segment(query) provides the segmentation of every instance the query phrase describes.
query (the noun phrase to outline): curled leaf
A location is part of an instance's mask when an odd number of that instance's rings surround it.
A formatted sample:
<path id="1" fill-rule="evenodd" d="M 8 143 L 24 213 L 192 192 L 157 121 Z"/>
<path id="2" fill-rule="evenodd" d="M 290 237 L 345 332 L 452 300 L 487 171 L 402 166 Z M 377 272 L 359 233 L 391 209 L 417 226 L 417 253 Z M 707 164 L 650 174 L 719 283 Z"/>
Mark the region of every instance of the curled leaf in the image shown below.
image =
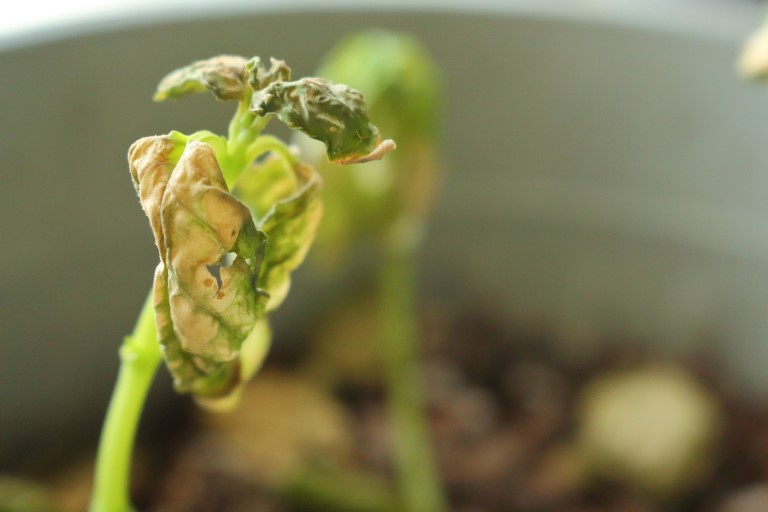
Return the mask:
<path id="1" fill-rule="evenodd" d="M 293 82 L 274 82 L 254 94 L 251 105 L 251 111 L 260 116 L 273 115 L 292 129 L 300 130 L 312 138 L 323 142 L 326 146 L 328 158 L 335 163 L 354 163 L 382 157 L 384 153 L 394 149 L 394 143 L 381 140 L 379 131 L 369 120 L 362 94 L 357 90 L 342 84 L 338 84 L 319 78 L 304 78 Z"/>
<path id="2" fill-rule="evenodd" d="M 256 228 L 247 207 L 230 194 L 211 147 L 203 142 L 189 141 L 175 163 L 173 156 L 179 149 L 170 137 L 151 137 L 137 141 L 129 152 L 130 166 L 143 208 L 150 219 L 161 260 L 155 275 L 154 300 L 158 333 L 169 369 L 175 378 L 177 389 L 207 396 L 217 396 L 229 392 L 239 379 L 239 358 L 241 345 L 263 315 L 268 295 L 258 288 L 259 270 L 264 254 L 266 236 Z"/>
<path id="3" fill-rule="evenodd" d="M 266 316 L 258 321 L 251 332 L 242 344 L 240 356 L 238 360 L 239 364 L 225 363 L 230 368 L 236 368 L 236 372 L 233 371 L 231 375 L 222 370 L 219 374 L 222 381 L 215 383 L 214 388 L 219 384 L 223 390 L 229 381 L 229 392 L 224 396 L 212 396 L 198 393 L 196 397 L 198 404 L 211 411 L 222 412 L 232 411 L 239 405 L 245 386 L 262 366 L 267 355 L 271 342 L 271 331 Z M 204 384 L 211 384 L 211 380 L 217 377 L 211 377 Z M 235 378 L 231 380 L 226 379 L 231 376 Z"/>
<path id="4" fill-rule="evenodd" d="M 320 198 L 321 180 L 317 172 L 312 168 L 299 163 L 291 163 L 276 156 L 271 156 L 242 174 L 234 187 L 234 192 L 251 209 L 259 230 L 266 234 L 268 244 L 259 279 L 259 286 L 270 294 L 267 311 L 275 310 L 284 300 L 290 288 L 290 275 L 303 261 L 313 241 L 322 213 L 322 203 Z"/>
<path id="5" fill-rule="evenodd" d="M 234 359 L 230 361 L 216 362 L 192 354 L 183 348 L 174 329 L 167 284 L 167 270 L 162 261 L 156 269 L 153 290 L 153 301 L 158 338 L 166 365 L 174 380 L 174 386 L 179 393 L 191 393 L 200 398 L 216 398 L 226 396 L 236 390 L 241 380 L 240 359 Z"/>
<path id="6" fill-rule="evenodd" d="M 245 58 L 238 56 L 223 55 L 199 61 L 173 71 L 164 77 L 159 84 L 154 97 L 154 101 L 161 101 L 171 98 L 176 98 L 189 94 L 210 91 L 220 100 L 241 100 L 248 88 L 245 70 L 247 62 Z"/>
<path id="7" fill-rule="evenodd" d="M 418 242 L 434 199 L 439 180 L 439 152 L 438 137 L 440 124 L 441 84 L 439 69 L 425 46 L 411 35 L 382 29 L 359 31 L 344 39 L 329 52 L 317 74 L 336 82 L 345 83 L 361 91 L 365 95 L 367 112 L 382 132 L 398 141 L 397 151 L 381 161 L 363 166 L 352 166 L 339 173 L 326 162 L 320 145 L 302 136 L 294 139 L 309 162 L 317 167 L 325 181 L 324 193 L 326 209 L 313 254 L 326 264 L 335 265 L 341 264 L 352 246 L 387 238 L 402 247 L 413 246 Z"/>
<path id="8" fill-rule="evenodd" d="M 161 224 L 160 213 L 163 194 L 178 159 L 173 156 L 177 149 L 178 145 L 171 137 L 163 136 L 141 138 L 131 146 L 128 153 L 129 166 L 134 186 L 140 198 L 142 207 L 147 215 L 155 240 L 156 245 L 162 258 L 165 251 L 165 243 Z"/>
<path id="9" fill-rule="evenodd" d="M 245 69 L 247 78 L 250 85 L 253 90 L 259 90 L 266 87 L 273 82 L 284 81 L 290 81 L 291 69 L 286 65 L 285 61 L 272 58 L 270 60 L 270 65 L 269 69 L 266 68 L 259 57 L 253 57 L 248 62 Z"/>
<path id="10" fill-rule="evenodd" d="M 384 133 L 402 143 L 402 150 L 413 140 L 435 140 L 440 130 L 441 81 L 439 68 L 430 55 L 427 47 L 412 35 L 383 29 L 372 29 L 353 34 L 343 40 L 329 52 L 316 74 L 334 81 L 347 84 L 361 91 L 365 97 L 369 115 Z"/>
<path id="11" fill-rule="evenodd" d="M 264 296 L 256 287 L 264 235 L 257 231 L 247 207 L 230 194 L 211 147 L 201 142 L 190 141 L 174 170 L 163 195 L 161 214 L 164 235 L 167 243 L 164 261 L 169 269 L 168 288 L 175 329 L 185 350 L 217 360 L 230 360 L 236 356 L 240 345 L 263 312 Z"/>

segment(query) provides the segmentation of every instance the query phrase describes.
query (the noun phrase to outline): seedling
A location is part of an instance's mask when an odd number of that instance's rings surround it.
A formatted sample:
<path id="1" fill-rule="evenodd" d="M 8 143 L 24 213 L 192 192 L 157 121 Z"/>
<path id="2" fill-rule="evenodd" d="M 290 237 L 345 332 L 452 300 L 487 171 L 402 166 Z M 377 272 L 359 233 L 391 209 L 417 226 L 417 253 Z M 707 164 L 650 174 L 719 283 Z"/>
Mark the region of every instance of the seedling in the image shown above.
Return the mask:
<path id="1" fill-rule="evenodd" d="M 204 408 L 219 409 L 234 407 L 242 387 L 261 366 L 271 340 L 267 316 L 287 298 L 291 272 L 302 262 L 312 242 L 322 213 L 320 176 L 279 139 L 262 133 L 271 118 L 324 143 L 329 161 L 341 164 L 359 163 L 380 158 L 395 147 L 394 141 L 381 139 L 378 129 L 369 121 L 362 95 L 352 88 L 320 78 L 290 79 L 291 71 L 283 61 L 272 59 L 268 67 L 257 57 L 219 56 L 175 70 L 161 80 L 154 98 L 159 101 L 207 91 L 221 101 L 233 101 L 238 105 L 225 137 L 204 130 L 187 135 L 178 132 L 143 138 L 132 144 L 128 156 L 132 179 L 151 227 L 161 260 L 154 272 L 154 284 L 133 332 L 120 347 L 121 366 L 99 444 L 91 512 L 129 512 L 129 474 L 135 433 L 148 390 L 160 362 L 164 360 L 178 392 L 191 394 Z"/>
<path id="2" fill-rule="evenodd" d="M 393 446 L 393 458 L 402 509 L 413 512 L 439 512 L 446 507 L 429 435 L 420 365 L 421 348 L 416 311 L 416 258 L 433 199 L 438 173 L 437 139 L 439 130 L 440 82 L 438 70 L 424 47 L 412 37 L 383 30 L 371 30 L 348 37 L 332 50 L 318 74 L 350 84 L 364 92 L 371 113 L 386 133 L 393 135 L 400 143 L 398 151 L 386 159 L 366 167 L 353 166 L 342 174 L 327 168 L 322 155 L 316 153 L 315 164 L 327 179 L 326 195 L 327 201 L 326 221 L 319 231 L 317 256 L 342 266 L 348 261 L 345 249 L 368 241 L 378 259 L 376 294 L 378 356 L 382 363 Z M 308 156 L 316 145 L 305 144 Z"/>

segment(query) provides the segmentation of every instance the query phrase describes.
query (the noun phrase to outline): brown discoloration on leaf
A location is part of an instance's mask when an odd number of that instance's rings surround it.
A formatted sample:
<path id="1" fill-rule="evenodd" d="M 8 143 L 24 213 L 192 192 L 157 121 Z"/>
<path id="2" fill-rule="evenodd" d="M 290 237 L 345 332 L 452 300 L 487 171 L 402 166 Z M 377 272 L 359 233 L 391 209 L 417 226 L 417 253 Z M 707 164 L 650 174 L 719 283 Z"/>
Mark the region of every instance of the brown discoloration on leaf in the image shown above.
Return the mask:
<path id="1" fill-rule="evenodd" d="M 149 220 L 161 258 L 164 257 L 165 247 L 160 218 L 160 212 L 163 195 L 175 163 L 168 159 L 175 148 L 175 144 L 168 136 L 153 136 L 140 139 L 130 146 L 128 155 L 130 172 L 142 206 Z"/>
<path id="2" fill-rule="evenodd" d="M 178 390 L 209 397 L 223 396 L 238 385 L 240 346 L 264 311 L 267 295 L 256 287 L 265 237 L 256 228 L 247 207 L 230 194 L 212 148 L 203 142 L 189 141 L 175 164 L 170 156 L 176 148 L 167 136 L 139 140 L 132 146 L 129 156 L 132 175 L 155 236 L 161 259 L 155 274 L 154 303 L 158 335 L 168 367 L 173 375 Z M 225 261 L 225 256 L 234 252 L 234 262 Z"/>
<path id="3" fill-rule="evenodd" d="M 173 131 L 169 136 L 147 137 L 136 142 L 129 151 L 131 175 L 154 235 L 161 262 L 155 274 L 154 303 L 159 339 L 177 389 L 207 398 L 230 398 L 242 384 L 243 374 L 254 371 L 268 341 L 265 328 L 255 337 L 257 322 L 282 303 L 290 286 L 290 274 L 304 259 L 313 240 L 322 212 L 319 175 L 311 168 L 303 165 L 278 141 L 266 141 L 262 147 L 256 142 L 265 122 L 255 116 L 275 116 L 288 125 L 326 143 L 328 159 L 340 163 L 355 163 L 378 159 L 396 147 L 391 140 L 382 141 L 377 128 L 369 120 L 361 93 L 357 90 L 319 78 L 306 78 L 290 83 L 290 69 L 283 61 L 271 59 L 268 69 L 257 56 L 248 61 L 242 57 L 225 55 L 195 62 L 168 74 L 159 84 L 155 97 L 156 101 L 210 90 L 218 99 L 241 101 L 229 130 L 234 142 L 204 130 L 188 136 Z M 230 192 L 216 157 L 219 153 L 229 181 L 248 175 L 243 203 Z M 254 340 L 250 351 L 241 349 L 245 340 Z M 253 163 L 255 172 L 242 171 Z M 273 152 L 266 160 L 257 157 Z"/>
<path id="4" fill-rule="evenodd" d="M 246 255 L 238 255 L 228 267 L 223 264 L 224 255 L 236 250 L 235 246 L 240 233 L 256 236 L 256 230 L 247 207 L 230 194 L 223 178 L 212 148 L 203 142 L 190 141 L 174 170 L 163 196 L 161 211 L 163 232 L 168 242 L 164 260 L 169 268 L 168 287 L 171 313 L 176 332 L 184 349 L 192 353 L 220 361 L 231 360 L 238 356 L 240 344 L 256 320 L 263 312 L 260 302 L 261 296 L 256 288 L 256 274 L 245 261 Z M 219 266 L 218 292 L 213 294 L 205 282 L 213 277 L 209 268 Z"/>

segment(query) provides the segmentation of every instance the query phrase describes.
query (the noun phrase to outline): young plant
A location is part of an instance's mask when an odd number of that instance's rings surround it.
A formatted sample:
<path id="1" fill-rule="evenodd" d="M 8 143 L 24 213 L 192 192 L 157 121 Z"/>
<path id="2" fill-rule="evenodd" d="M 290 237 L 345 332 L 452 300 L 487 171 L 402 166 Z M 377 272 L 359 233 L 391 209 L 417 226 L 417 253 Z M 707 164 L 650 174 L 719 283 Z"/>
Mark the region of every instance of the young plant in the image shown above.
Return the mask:
<path id="1" fill-rule="evenodd" d="M 161 263 L 155 268 L 153 289 L 141 312 L 134 333 L 125 339 L 120 351 L 121 366 L 99 444 L 91 512 L 127 512 L 131 509 L 129 497 L 129 470 L 135 434 L 146 395 L 160 361 L 164 360 L 178 392 L 191 394 L 202 406 L 217 410 L 233 407 L 243 386 L 261 366 L 271 339 L 267 316 L 283 302 L 290 286 L 290 274 L 303 260 L 313 240 L 322 211 L 319 175 L 279 139 L 261 133 L 272 117 L 324 143 L 329 161 L 342 164 L 358 163 L 380 158 L 395 147 L 391 140 L 381 140 L 378 130 L 369 120 L 361 93 L 349 87 L 320 78 L 290 79 L 290 70 L 284 62 L 273 59 L 267 67 L 258 57 L 218 56 L 175 70 L 161 80 L 154 98 L 158 101 L 209 91 L 221 101 L 233 101 L 238 105 L 225 137 L 203 130 L 187 136 L 178 132 L 138 139 L 127 153 L 131 175 L 154 236 Z"/>
<path id="2" fill-rule="evenodd" d="M 415 259 L 433 198 L 438 167 L 437 148 L 440 94 L 439 72 L 424 47 L 411 36 L 382 30 L 372 30 L 353 35 L 333 49 L 317 73 L 354 86 L 365 93 L 370 112 L 385 132 L 400 141 L 398 151 L 389 158 L 365 167 L 352 166 L 342 174 L 328 168 L 316 150 L 313 159 L 326 181 L 325 193 L 328 200 L 325 221 L 318 234 L 316 255 L 331 264 L 344 262 L 348 248 L 366 241 L 373 246 L 379 261 L 377 287 L 378 346 L 383 368 L 393 440 L 394 460 L 402 509 L 412 512 L 436 512 L 447 508 L 435 465 L 426 418 L 420 361 L 420 347 L 415 308 L 416 282 Z M 304 139 L 304 153 L 309 156 L 316 147 Z"/>

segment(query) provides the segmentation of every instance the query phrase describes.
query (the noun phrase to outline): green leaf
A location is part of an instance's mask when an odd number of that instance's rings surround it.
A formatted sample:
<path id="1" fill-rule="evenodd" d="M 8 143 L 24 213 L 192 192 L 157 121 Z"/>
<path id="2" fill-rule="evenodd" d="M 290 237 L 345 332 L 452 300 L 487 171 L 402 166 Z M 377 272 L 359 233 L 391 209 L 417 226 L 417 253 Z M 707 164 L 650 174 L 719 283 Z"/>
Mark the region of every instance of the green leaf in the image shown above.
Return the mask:
<path id="1" fill-rule="evenodd" d="M 177 98 L 189 94 L 210 91 L 220 100 L 241 100 L 250 92 L 245 71 L 247 62 L 245 58 L 238 56 L 223 55 L 204 60 L 197 61 L 189 65 L 173 71 L 164 77 L 159 84 L 154 97 L 154 101 L 161 101 L 171 98 Z"/>
<path id="2" fill-rule="evenodd" d="M 250 207 L 258 227 L 267 237 L 267 247 L 259 278 L 259 286 L 270 294 L 267 311 L 275 310 L 284 300 L 290 288 L 290 275 L 303 261 L 313 241 L 322 213 L 322 205 L 319 193 L 321 186 L 320 177 L 313 168 L 272 155 L 242 174 L 233 189 L 240 199 Z"/>
<path id="3" fill-rule="evenodd" d="M 310 137 L 326 144 L 328 158 L 333 162 L 345 164 L 378 159 L 396 147 L 392 140 L 382 141 L 378 129 L 370 123 L 363 98 L 359 91 L 342 84 L 338 84 L 319 78 L 304 78 L 293 82 L 274 82 L 253 95 L 251 109 L 256 115 L 263 116 L 273 115 L 290 128 L 302 131 Z"/>
<path id="4" fill-rule="evenodd" d="M 254 164 L 243 172 L 235 182 L 231 192 L 250 209 L 255 222 L 259 224 L 271 210 L 277 202 L 290 199 L 295 193 L 297 188 L 301 186 L 292 165 L 284 159 L 273 156 Z"/>
<path id="5" fill-rule="evenodd" d="M 239 357 L 242 344 L 264 313 L 268 296 L 258 285 L 259 273 L 266 245 L 266 235 L 256 228 L 248 208 L 230 193 L 224 181 L 212 147 L 205 143 L 192 140 L 187 142 L 177 162 L 171 157 L 178 153 L 178 143 L 168 136 L 141 138 L 129 150 L 130 166 L 143 208 L 150 218 L 161 260 L 155 275 L 154 301 L 159 337 L 169 369 L 174 376 L 177 389 L 203 396 L 219 396 L 232 390 L 239 380 Z"/>

